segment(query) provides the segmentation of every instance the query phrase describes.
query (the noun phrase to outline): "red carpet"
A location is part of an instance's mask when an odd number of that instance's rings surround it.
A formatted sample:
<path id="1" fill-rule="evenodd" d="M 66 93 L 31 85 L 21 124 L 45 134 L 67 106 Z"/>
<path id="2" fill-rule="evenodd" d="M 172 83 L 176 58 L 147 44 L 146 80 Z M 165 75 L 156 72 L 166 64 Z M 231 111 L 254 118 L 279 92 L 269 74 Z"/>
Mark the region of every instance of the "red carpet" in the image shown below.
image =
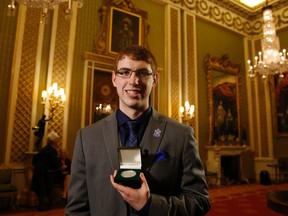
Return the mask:
<path id="1" fill-rule="evenodd" d="M 64 216 L 64 209 L 62 208 L 58 208 L 56 209 L 52 209 L 48 211 L 44 211 L 42 212 L 35 209 L 28 209 L 18 210 L 6 212 L 1 212 L 0 210 L 0 215 L 11 216 Z"/>
<path id="2" fill-rule="evenodd" d="M 222 187 L 209 189 L 212 209 L 210 211 L 207 215 L 210 216 L 280 216 L 281 214 L 276 213 L 271 210 L 267 207 L 266 200 L 266 193 L 271 191 L 282 190 L 288 190 L 288 184 L 284 184 L 272 185 L 267 186 L 258 184 L 249 184 L 247 185 L 228 186 Z M 64 216 L 64 208 L 59 208 L 57 209 L 53 209 L 49 211 L 44 212 L 40 212 L 34 209 L 26 209 L 11 211 L 1 212 L 0 210 L 0 215 L 15 216 Z"/>
<path id="3" fill-rule="evenodd" d="M 247 184 L 249 185 L 244 185 L 230 186 L 218 188 L 211 188 L 210 190 L 211 211 L 206 215 L 211 216 L 272 216 L 278 216 L 282 214 L 280 214 L 273 211 L 268 208 L 266 202 L 266 193 L 272 191 L 288 189 L 288 184 L 270 185 L 269 186 L 256 184 Z"/>

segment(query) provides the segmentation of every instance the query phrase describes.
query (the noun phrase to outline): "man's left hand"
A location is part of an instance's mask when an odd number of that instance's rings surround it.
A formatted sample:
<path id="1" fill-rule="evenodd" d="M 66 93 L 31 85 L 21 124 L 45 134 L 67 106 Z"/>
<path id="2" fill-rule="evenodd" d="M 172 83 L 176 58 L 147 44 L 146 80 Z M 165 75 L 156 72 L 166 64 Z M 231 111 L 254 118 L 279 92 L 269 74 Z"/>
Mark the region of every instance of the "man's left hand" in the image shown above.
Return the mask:
<path id="1" fill-rule="evenodd" d="M 138 189 L 134 189 L 130 187 L 121 185 L 114 182 L 114 177 L 115 177 L 117 173 L 116 169 L 114 172 L 114 176 L 110 175 L 110 179 L 111 183 L 115 189 L 119 192 L 125 201 L 133 208 L 137 211 L 139 211 L 143 208 L 150 197 L 150 190 L 147 182 L 145 177 L 143 173 L 140 173 L 141 185 L 142 186 Z"/>

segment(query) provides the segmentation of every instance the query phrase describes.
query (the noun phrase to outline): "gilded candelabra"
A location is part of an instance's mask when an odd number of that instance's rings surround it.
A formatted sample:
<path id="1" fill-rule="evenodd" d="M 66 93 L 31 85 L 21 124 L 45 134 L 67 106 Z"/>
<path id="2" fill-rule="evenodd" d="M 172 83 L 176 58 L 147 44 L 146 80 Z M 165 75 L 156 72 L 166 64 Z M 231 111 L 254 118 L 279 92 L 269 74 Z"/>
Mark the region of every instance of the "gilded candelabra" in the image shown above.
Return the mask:
<path id="1" fill-rule="evenodd" d="M 195 107 L 194 105 L 190 105 L 188 101 L 185 101 L 185 102 L 184 106 L 181 106 L 180 109 L 181 116 L 182 122 L 183 123 L 187 125 L 191 125 L 191 121 L 194 116 Z"/>
<path id="2" fill-rule="evenodd" d="M 58 89 L 58 85 L 57 83 L 53 83 L 52 86 L 48 87 L 48 89 L 42 91 L 42 103 L 43 105 L 48 107 L 49 109 L 49 118 L 45 120 L 47 121 L 52 120 L 54 115 L 55 110 L 61 107 L 63 107 L 66 100 L 66 96 L 64 92 L 64 88 L 62 88 Z"/>

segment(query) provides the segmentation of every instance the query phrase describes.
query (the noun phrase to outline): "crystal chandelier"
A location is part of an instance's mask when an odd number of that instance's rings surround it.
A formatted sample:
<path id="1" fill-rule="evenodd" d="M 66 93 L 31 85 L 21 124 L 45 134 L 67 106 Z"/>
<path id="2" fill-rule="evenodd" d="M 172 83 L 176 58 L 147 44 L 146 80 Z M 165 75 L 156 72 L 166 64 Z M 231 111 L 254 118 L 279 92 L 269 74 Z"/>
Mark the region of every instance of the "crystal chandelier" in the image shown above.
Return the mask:
<path id="1" fill-rule="evenodd" d="M 288 69 L 287 57 L 287 53 L 285 49 L 281 52 L 279 52 L 280 48 L 279 38 L 276 34 L 276 30 L 273 21 L 273 17 L 272 10 L 270 6 L 266 6 L 263 10 L 263 18 L 264 22 L 263 29 L 263 36 L 261 42 L 262 52 L 257 53 L 259 55 L 254 57 L 254 61 L 253 63 L 248 59 L 248 76 L 251 78 L 255 77 L 255 74 L 260 74 L 264 80 L 270 73 L 271 75 L 279 74 L 279 77 L 283 77 L 283 73 L 287 71 Z"/>
<path id="2" fill-rule="evenodd" d="M 83 5 L 83 0 L 16 0 L 20 5 L 21 4 L 22 4 L 28 7 L 35 8 L 42 8 L 42 19 L 45 20 L 45 17 L 46 19 L 48 13 L 48 9 L 53 9 L 54 7 L 55 6 L 61 3 L 68 2 L 68 7 L 65 11 L 66 14 L 71 15 L 71 7 L 72 1 L 75 1 L 78 5 L 78 7 L 82 7 Z M 16 8 L 15 4 L 15 0 L 12 0 L 11 0 L 11 4 L 8 5 L 8 9 L 11 10 L 15 10 Z"/>

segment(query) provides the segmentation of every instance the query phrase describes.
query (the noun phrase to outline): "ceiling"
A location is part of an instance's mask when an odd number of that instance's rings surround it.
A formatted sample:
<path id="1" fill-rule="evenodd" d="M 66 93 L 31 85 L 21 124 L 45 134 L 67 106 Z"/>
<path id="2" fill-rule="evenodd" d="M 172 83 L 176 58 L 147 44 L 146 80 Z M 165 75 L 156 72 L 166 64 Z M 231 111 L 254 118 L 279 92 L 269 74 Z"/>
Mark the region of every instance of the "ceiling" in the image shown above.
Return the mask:
<path id="1" fill-rule="evenodd" d="M 272 6 L 280 2 L 282 0 L 228 0 L 234 4 L 239 6 L 250 12 L 255 12 L 259 10 L 262 10 L 263 7 L 267 5 L 272 5 Z M 225 1 L 227 2 L 227 0 Z"/>
<path id="2" fill-rule="evenodd" d="M 243 7 L 248 9 L 249 10 L 256 10 L 264 6 L 265 4 L 266 6 L 266 0 L 231 0 L 231 2 L 235 2 L 233 3 L 238 4 Z"/>

